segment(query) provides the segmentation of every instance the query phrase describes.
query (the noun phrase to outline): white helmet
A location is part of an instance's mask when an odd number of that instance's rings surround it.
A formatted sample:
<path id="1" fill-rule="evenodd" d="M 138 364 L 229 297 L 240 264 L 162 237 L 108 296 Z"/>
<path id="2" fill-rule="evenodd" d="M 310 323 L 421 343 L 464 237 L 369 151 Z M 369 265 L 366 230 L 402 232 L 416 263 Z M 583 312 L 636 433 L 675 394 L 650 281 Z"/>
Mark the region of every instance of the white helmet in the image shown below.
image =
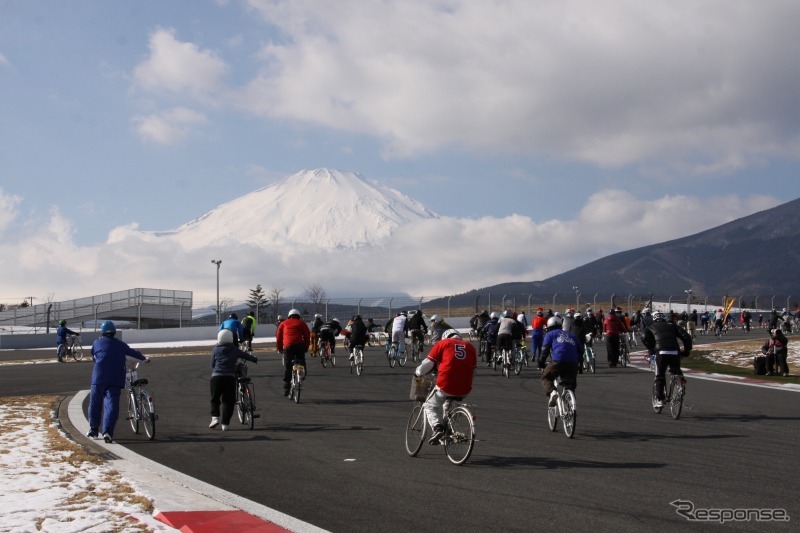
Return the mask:
<path id="1" fill-rule="evenodd" d="M 231 330 L 223 329 L 218 332 L 218 344 L 233 344 L 233 334 Z"/>
<path id="2" fill-rule="evenodd" d="M 435 314 L 431 317 L 431 321 L 435 323 L 438 323 L 442 321 L 442 319 L 439 314 Z"/>
<path id="3" fill-rule="evenodd" d="M 322 318 L 322 315 L 318 313 L 317 313 L 313 316 L 316 318 Z"/>
<path id="4" fill-rule="evenodd" d="M 492 312 L 490 315 L 490 318 L 493 319 L 498 318 L 498 314 L 496 312 Z"/>
<path id="5" fill-rule="evenodd" d="M 547 324 L 547 329 L 556 329 L 561 328 L 563 322 L 560 316 L 553 316 L 548 319 Z"/>
<path id="6" fill-rule="evenodd" d="M 301 315 L 300 311 L 296 309 L 291 309 L 288 313 L 288 317 L 295 316 L 300 317 Z"/>
<path id="7" fill-rule="evenodd" d="M 442 335 L 442 339 L 447 339 L 452 337 L 456 337 L 460 339 L 461 337 L 459 333 L 456 329 L 447 329 Z"/>

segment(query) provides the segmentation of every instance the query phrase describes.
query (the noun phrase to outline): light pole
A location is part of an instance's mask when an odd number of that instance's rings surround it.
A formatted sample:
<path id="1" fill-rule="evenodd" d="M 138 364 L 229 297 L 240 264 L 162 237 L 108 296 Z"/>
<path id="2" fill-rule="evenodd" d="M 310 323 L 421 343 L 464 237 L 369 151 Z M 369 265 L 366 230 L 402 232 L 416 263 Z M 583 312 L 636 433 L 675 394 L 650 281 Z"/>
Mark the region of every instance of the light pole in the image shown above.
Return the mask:
<path id="1" fill-rule="evenodd" d="M 692 295 L 692 289 L 689 289 L 684 291 L 687 295 L 687 305 L 686 312 L 689 313 L 690 311 L 690 306 Z"/>
<path id="2" fill-rule="evenodd" d="M 220 322 L 219 296 L 219 271 L 222 260 L 216 260 L 212 259 L 211 262 L 216 265 L 216 321 L 218 325 Z"/>
<path id="3" fill-rule="evenodd" d="M 571 288 L 575 291 L 576 297 L 576 308 L 575 306 L 576 311 L 578 311 L 580 306 L 579 301 L 580 297 L 579 288 L 578 286 L 574 286 Z"/>

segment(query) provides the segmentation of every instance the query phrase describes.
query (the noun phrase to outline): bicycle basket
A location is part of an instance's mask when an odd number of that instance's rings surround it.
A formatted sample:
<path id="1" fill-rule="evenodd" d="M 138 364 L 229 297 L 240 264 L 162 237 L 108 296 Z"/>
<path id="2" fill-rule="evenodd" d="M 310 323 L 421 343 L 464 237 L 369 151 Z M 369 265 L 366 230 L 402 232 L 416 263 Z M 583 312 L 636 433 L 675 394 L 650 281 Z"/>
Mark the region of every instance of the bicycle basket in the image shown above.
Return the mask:
<path id="1" fill-rule="evenodd" d="M 422 376 L 413 376 L 410 393 L 410 399 L 417 401 L 425 401 L 433 386 L 433 382 Z"/>

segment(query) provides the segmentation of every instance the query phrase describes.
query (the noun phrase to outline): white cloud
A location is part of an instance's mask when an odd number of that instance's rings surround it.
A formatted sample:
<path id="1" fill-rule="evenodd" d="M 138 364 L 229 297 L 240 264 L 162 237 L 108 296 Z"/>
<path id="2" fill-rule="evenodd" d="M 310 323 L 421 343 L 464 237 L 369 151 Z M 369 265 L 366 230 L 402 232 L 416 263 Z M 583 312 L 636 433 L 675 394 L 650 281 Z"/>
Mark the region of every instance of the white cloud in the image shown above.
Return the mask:
<path id="1" fill-rule="evenodd" d="M 227 245 L 184 251 L 173 240 L 138 230 L 136 223 L 112 229 L 105 244 L 80 248 L 72 241 L 73 225 L 54 209 L 46 227 L 0 241 L 0 293 L 17 295 L 56 294 L 57 299 L 86 296 L 134 287 L 168 288 L 193 291 L 196 303 L 215 299 L 214 271 L 208 260 L 222 257 L 221 294 L 242 302 L 257 283 L 269 288 L 276 282 L 286 289 L 285 296 L 300 295 L 310 283 L 319 283 L 331 295 L 385 295 L 400 292 L 430 297 L 457 293 L 510 281 L 533 281 L 545 279 L 612 253 L 686 236 L 779 204 L 776 198 L 765 196 L 742 197 L 731 195 L 702 199 L 692 196 L 666 196 L 649 202 L 638 199 L 623 191 L 609 191 L 592 195 L 574 220 L 536 220 L 515 214 L 504 218 L 457 219 L 448 217 L 425 220 L 404 227 L 390 239 L 382 250 L 338 253 L 306 248 L 262 249 L 232 241 Z"/>
<path id="2" fill-rule="evenodd" d="M 2 233 L 11 223 L 17 216 L 18 212 L 17 207 L 22 201 L 21 197 L 16 195 L 6 194 L 1 187 L 0 190 L 0 233 Z"/>
<path id="3" fill-rule="evenodd" d="M 4 54 L 0 53 L 0 66 L 10 66 L 10 63 Z"/>
<path id="4" fill-rule="evenodd" d="M 157 93 L 170 93 L 177 96 L 190 96 L 211 104 L 208 96 L 221 88 L 223 79 L 228 69 L 227 64 L 212 51 L 202 50 L 195 44 L 177 40 L 174 30 L 161 28 L 153 32 L 149 42 L 150 56 L 133 70 L 133 78 L 136 85 L 146 91 Z"/>
<path id="5" fill-rule="evenodd" d="M 688 3 L 644 3 L 628 0 L 551 2 L 519 0 L 492 2 L 407 0 L 382 2 L 250 0 L 247 5 L 284 35 L 266 44 L 261 52 L 265 67 L 239 94 L 239 105 L 251 112 L 377 136 L 384 140 L 386 155 L 407 156 L 453 146 L 473 151 L 566 157 L 601 165 L 684 160 L 699 173 L 731 171 L 762 155 L 799 157 L 800 149 L 796 136 L 800 113 L 795 89 L 800 83 L 798 60 L 786 51 L 794 48 L 796 30 L 792 22 L 800 17 L 800 4 L 795 2 L 741 3 L 713 0 Z"/>
<path id="6" fill-rule="evenodd" d="M 137 133 L 144 140 L 166 145 L 178 144 L 191 134 L 194 128 L 207 122 L 206 116 L 199 112 L 181 107 L 177 107 L 161 113 L 135 117 L 132 119 Z"/>

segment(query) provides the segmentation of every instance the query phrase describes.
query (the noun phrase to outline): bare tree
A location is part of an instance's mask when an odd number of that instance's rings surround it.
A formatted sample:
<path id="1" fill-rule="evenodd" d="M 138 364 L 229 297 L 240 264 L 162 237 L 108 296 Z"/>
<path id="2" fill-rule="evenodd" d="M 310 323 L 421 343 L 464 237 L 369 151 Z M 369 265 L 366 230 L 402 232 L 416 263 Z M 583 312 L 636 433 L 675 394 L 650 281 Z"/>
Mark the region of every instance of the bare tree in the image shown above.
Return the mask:
<path id="1" fill-rule="evenodd" d="M 273 311 L 276 315 L 280 313 L 279 308 L 282 300 L 281 295 L 285 289 L 277 285 L 273 284 L 268 299 L 272 303 Z"/>
<path id="2" fill-rule="evenodd" d="M 323 289 L 321 285 L 315 283 L 307 287 L 305 291 L 305 294 L 313 304 L 314 308 L 314 314 L 319 313 L 321 307 L 327 299 L 327 295 L 325 290 Z"/>
<path id="3" fill-rule="evenodd" d="M 226 314 L 227 308 L 231 306 L 234 300 L 230 297 L 221 297 L 220 300 L 220 317 L 222 317 L 225 312 Z"/>

